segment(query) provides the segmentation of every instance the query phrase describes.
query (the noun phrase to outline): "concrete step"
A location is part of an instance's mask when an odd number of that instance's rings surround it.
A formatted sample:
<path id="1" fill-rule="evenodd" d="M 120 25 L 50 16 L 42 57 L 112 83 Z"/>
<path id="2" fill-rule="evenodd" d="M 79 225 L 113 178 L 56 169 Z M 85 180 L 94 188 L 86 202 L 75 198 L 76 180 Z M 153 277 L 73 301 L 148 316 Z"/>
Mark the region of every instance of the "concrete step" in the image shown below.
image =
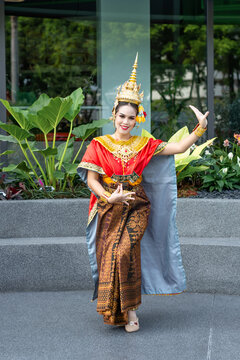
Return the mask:
<path id="1" fill-rule="evenodd" d="M 85 237 L 55 237 L 39 238 L 35 237 L 33 238 L 18 238 L 0 239 L 0 291 L 49 291 L 93 289 L 93 283 L 89 261 Z M 212 238 L 180 237 L 183 262 L 185 268 L 187 280 L 187 292 L 202 292 L 240 295 L 240 238 Z"/>
<path id="2" fill-rule="evenodd" d="M 93 288 L 93 283 L 89 261 L 85 237 L 50 237 L 46 238 L 24 238 L 0 239 L 0 291 L 39 291 L 44 290 L 48 291 L 63 290 L 88 289 Z"/>
<path id="3" fill-rule="evenodd" d="M 72 237 L 85 236 L 85 228 L 87 222 L 89 199 L 79 199 L 32 200 L 14 201 L 1 201 L 0 206 L 0 238 L 14 238 L 45 237 Z M 220 199 L 187 199 L 179 198 L 177 201 L 177 210 L 176 219 L 179 235 L 183 237 L 233 237 L 240 233 L 240 225 L 239 216 L 240 200 Z"/>

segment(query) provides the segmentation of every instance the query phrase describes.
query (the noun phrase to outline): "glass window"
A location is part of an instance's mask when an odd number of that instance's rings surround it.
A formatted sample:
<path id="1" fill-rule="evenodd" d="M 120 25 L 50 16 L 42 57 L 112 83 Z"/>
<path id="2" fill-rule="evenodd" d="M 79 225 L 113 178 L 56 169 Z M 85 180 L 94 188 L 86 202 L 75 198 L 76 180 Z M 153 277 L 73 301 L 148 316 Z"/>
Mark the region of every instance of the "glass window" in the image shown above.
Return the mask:
<path id="1" fill-rule="evenodd" d="M 45 1 L 39 2 L 28 1 L 17 4 L 6 3 L 6 34 L 7 78 L 7 97 L 12 103 L 23 107 L 31 104 L 38 98 L 41 93 L 46 93 L 51 97 L 59 96 L 65 97 L 78 87 L 82 87 L 85 95 L 85 102 L 80 115 L 77 117 L 75 125 L 86 123 L 99 117 L 98 88 L 97 80 L 96 9 L 96 1 L 89 1 L 88 7 L 82 1 L 60 2 L 53 2 Z M 61 121 L 58 128 L 59 132 L 68 132 L 69 122 Z"/>
<path id="2" fill-rule="evenodd" d="M 157 138 L 168 139 L 179 129 L 187 124 L 190 132 L 195 127 L 196 123 L 196 119 L 188 105 L 191 104 L 197 107 L 201 111 L 206 111 L 206 30 L 204 10 L 202 1 L 162 1 L 158 2 L 151 0 L 151 88 L 152 100 L 151 104 L 152 110 L 152 134 Z"/>
<path id="3" fill-rule="evenodd" d="M 214 0 L 214 65 L 215 71 L 214 78 L 215 88 L 214 86 L 215 128 L 216 134 L 221 142 L 227 138 L 232 141 L 234 133 L 240 133 L 240 5 L 239 1 L 227 0 Z"/>

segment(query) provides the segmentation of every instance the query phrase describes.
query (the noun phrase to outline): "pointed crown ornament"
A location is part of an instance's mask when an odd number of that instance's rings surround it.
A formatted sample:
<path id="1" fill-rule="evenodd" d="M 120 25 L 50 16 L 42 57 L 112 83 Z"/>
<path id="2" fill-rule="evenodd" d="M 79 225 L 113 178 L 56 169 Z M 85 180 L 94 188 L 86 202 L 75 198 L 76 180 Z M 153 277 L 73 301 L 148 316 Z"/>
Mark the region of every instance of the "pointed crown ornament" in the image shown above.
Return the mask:
<path id="1" fill-rule="evenodd" d="M 138 105 L 138 114 L 136 118 L 137 123 L 144 122 L 145 120 L 146 114 L 142 105 L 140 105 L 143 100 L 143 90 L 141 93 L 139 92 L 141 85 L 137 85 L 136 80 L 136 71 L 138 64 L 137 65 L 138 59 L 138 53 L 137 53 L 132 72 L 128 81 L 127 81 L 122 85 L 120 85 L 117 89 L 117 94 L 112 112 L 112 119 L 115 120 L 116 110 L 116 108 L 119 102 L 123 101 L 124 102 L 134 103 L 134 104 Z"/>

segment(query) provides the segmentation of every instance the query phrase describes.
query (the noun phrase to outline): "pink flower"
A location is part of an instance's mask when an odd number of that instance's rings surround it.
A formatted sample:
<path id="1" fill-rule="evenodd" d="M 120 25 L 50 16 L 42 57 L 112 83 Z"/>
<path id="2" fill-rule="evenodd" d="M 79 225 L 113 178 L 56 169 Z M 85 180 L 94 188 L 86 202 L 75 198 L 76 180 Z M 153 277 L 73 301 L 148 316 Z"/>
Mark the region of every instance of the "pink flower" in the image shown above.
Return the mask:
<path id="1" fill-rule="evenodd" d="M 239 147 L 240 145 L 240 138 L 237 143 L 238 145 Z"/>
<path id="2" fill-rule="evenodd" d="M 41 187 L 44 187 L 44 184 L 41 179 L 38 179 L 38 181 Z"/>
<path id="3" fill-rule="evenodd" d="M 227 139 L 225 139 L 223 145 L 224 147 L 228 147 L 229 145 L 229 140 Z"/>

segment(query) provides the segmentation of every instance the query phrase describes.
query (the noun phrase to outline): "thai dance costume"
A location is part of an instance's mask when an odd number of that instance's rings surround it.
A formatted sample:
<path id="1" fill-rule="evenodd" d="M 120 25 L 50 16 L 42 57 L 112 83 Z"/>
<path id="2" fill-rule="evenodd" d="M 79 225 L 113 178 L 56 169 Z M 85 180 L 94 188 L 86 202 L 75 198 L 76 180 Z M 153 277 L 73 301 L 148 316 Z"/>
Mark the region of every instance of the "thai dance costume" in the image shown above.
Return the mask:
<path id="1" fill-rule="evenodd" d="M 110 134 L 94 138 L 89 145 L 77 170 L 83 181 L 87 182 L 87 171 L 91 170 L 96 172 L 100 175 L 99 180 L 105 190 L 111 193 L 115 191 L 119 183 L 123 184 L 123 192 L 135 191 L 134 200 L 128 200 L 129 205 L 122 202 L 111 204 L 105 201 L 91 190 L 88 219 L 86 234 L 90 264 L 95 287 L 92 302 L 97 298 L 97 312 L 103 315 L 104 323 L 114 325 L 124 325 L 128 323 L 128 310 L 136 310 L 141 303 L 141 294 L 156 295 L 171 295 L 183 292 L 186 287 L 185 273 L 183 268 L 179 241 L 176 223 L 176 213 L 177 191 L 174 156 L 156 156 L 163 150 L 167 143 L 161 140 L 156 140 L 147 137 L 133 136 L 127 141 L 117 141 Z M 139 86 L 136 85 L 136 70 L 137 64 L 135 60 L 134 68 L 129 81 L 124 84 L 118 93 L 114 109 L 118 101 L 126 101 L 140 103 Z"/>

